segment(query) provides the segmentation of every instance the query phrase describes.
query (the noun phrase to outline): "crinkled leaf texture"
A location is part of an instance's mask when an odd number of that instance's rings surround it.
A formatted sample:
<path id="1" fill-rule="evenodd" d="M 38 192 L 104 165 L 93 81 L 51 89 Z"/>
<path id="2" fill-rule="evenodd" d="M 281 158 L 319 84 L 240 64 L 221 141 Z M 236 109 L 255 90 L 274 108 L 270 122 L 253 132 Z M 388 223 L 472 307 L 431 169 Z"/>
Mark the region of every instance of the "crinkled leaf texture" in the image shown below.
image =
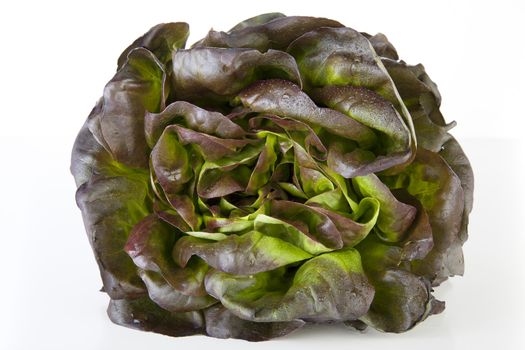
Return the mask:
<path id="1" fill-rule="evenodd" d="M 71 169 L 78 187 L 76 198 L 102 276 L 103 290 L 111 299 L 107 313 L 115 324 L 175 336 L 203 334 L 219 338 L 238 338 L 256 342 L 285 335 L 310 322 L 340 322 L 362 330 L 368 326 L 387 332 L 403 332 L 444 309 L 444 303 L 433 298 L 432 290 L 449 277 L 463 274 L 462 244 L 467 240 L 468 217 L 473 203 L 473 173 L 465 153 L 449 132 L 455 123 L 446 123 L 439 109 L 442 96 L 421 65 L 411 66 L 400 60 L 394 47 L 383 34 L 371 35 L 356 31 L 328 18 L 292 17 L 272 12 L 242 21 L 227 32 L 213 31 L 186 50 L 189 27 L 186 23 L 159 24 L 132 43 L 118 59 L 118 68 L 78 135 L 72 154 Z"/>

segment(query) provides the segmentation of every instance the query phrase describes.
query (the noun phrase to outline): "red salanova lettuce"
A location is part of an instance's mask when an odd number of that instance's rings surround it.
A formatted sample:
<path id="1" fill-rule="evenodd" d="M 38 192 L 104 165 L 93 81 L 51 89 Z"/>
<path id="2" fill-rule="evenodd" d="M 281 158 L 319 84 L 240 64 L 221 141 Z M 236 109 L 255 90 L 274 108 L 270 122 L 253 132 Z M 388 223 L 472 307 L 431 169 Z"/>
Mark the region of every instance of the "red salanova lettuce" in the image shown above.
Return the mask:
<path id="1" fill-rule="evenodd" d="M 441 312 L 445 304 L 432 297 L 431 290 L 449 277 L 463 274 L 462 245 L 467 238 L 468 215 L 472 207 L 473 177 L 471 167 L 459 144 L 448 132 L 454 123 L 447 124 L 439 110 L 441 96 L 421 65 L 411 66 L 399 60 L 396 50 L 383 34 L 363 34 L 330 19 L 286 16 L 274 13 L 248 19 L 226 32 L 213 31 L 189 49 L 184 49 L 189 29 L 186 23 L 159 24 L 129 46 L 120 56 L 117 71 L 79 133 L 73 151 L 71 169 L 78 187 L 76 198 L 101 273 L 104 291 L 111 298 L 108 313 L 113 323 L 174 336 L 201 334 L 258 341 L 282 336 L 310 322 L 341 322 L 361 330 L 367 326 L 390 332 L 405 332 L 430 315 Z"/>

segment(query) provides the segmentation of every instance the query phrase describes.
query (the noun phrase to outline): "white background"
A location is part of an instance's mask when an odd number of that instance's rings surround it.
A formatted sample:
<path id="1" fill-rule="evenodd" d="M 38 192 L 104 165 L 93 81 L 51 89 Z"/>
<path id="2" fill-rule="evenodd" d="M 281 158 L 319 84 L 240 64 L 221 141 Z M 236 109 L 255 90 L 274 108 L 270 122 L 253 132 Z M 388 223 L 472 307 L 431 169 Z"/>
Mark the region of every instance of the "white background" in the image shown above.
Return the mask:
<path id="1" fill-rule="evenodd" d="M 327 346 L 344 349 L 523 349 L 525 256 L 523 186 L 524 172 L 524 133 L 525 75 L 524 6 L 518 1 L 340 1 L 241 1 L 111 1 L 23 1 L 3 2 L 0 6 L 0 109 L 1 194 L 0 201 L 0 349 L 12 350 L 25 349 L 53 350 L 70 349 L 243 349 L 248 346 L 258 349 L 323 349 Z M 408 333 L 397 335 L 368 331 L 362 334 L 336 326 L 308 327 L 287 337 L 270 342 L 254 344 L 236 340 L 218 340 L 201 336 L 174 338 L 131 330 L 113 325 L 104 314 L 108 297 L 97 291 L 101 285 L 97 267 L 85 235 L 80 213 L 74 202 L 74 181 L 68 170 L 70 153 L 76 134 L 116 68 L 116 59 L 125 47 L 152 26 L 160 22 L 187 21 L 191 28 L 190 43 L 205 35 L 208 29 L 226 30 L 239 21 L 257 14 L 278 11 L 291 15 L 312 15 L 329 17 L 361 31 L 385 33 L 408 63 L 424 63 L 430 75 L 438 84 L 443 97 L 442 111 L 448 121 L 455 120 L 459 123 L 453 133 L 460 141 L 472 162 L 476 179 L 475 202 L 471 217 L 470 238 L 465 246 L 466 274 L 446 283 L 436 291 L 437 298 L 446 300 L 447 308 L 443 314 L 432 317 Z"/>

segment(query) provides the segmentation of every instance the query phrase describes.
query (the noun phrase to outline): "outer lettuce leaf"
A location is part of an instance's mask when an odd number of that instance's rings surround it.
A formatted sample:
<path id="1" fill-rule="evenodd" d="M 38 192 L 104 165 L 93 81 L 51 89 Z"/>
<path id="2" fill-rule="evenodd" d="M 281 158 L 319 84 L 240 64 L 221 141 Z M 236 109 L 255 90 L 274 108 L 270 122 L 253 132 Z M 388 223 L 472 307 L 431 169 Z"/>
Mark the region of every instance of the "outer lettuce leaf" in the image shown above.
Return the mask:
<path id="1" fill-rule="evenodd" d="M 93 120 L 99 120 L 102 107 L 102 100 L 99 100 L 91 112 L 76 138 L 72 152 L 70 169 L 75 179 L 77 187 L 89 181 L 91 178 L 105 175 L 112 176 L 118 168 L 118 163 L 113 161 L 110 154 L 97 140 L 89 128 Z"/>
<path id="2" fill-rule="evenodd" d="M 219 301 L 234 314 L 243 319 L 259 322 L 292 321 L 298 319 L 304 319 L 317 321 L 334 320 L 354 320 L 366 313 L 374 296 L 374 291 L 362 269 L 359 253 L 353 249 L 347 249 L 318 256 L 302 264 L 296 272 L 292 280 L 287 271 L 283 269 L 260 273 L 252 276 L 237 276 L 218 271 L 209 272 L 206 281 L 206 290 Z"/>
<path id="3" fill-rule="evenodd" d="M 439 313 L 444 309 L 444 304 L 434 299 L 430 293 L 431 289 L 429 283 L 424 279 L 404 270 L 398 269 L 389 269 L 382 272 L 377 276 L 371 278 L 372 283 L 376 291 L 376 295 L 368 313 L 361 319 L 364 323 L 382 331 L 399 333 L 410 329 L 430 315 Z"/>
<path id="4" fill-rule="evenodd" d="M 189 101 L 195 101 L 207 105 L 214 101 L 227 101 L 248 85 L 260 79 L 275 78 L 287 79 L 301 85 L 301 77 L 294 58 L 285 52 L 273 50 L 264 53 L 251 49 L 197 48 L 189 50 L 179 50 L 173 53 L 173 73 L 172 82 L 177 99 Z"/>
<path id="5" fill-rule="evenodd" d="M 359 319 L 363 322 L 377 329 L 388 332 L 403 332 L 413 327 L 430 315 L 438 313 L 443 310 L 444 305 L 432 297 L 429 281 L 408 271 L 398 268 L 403 258 L 403 252 L 402 248 L 385 244 L 374 235 L 369 235 L 361 244 L 356 247 L 362 256 L 364 268 L 376 292 L 368 313 Z"/>
<path id="6" fill-rule="evenodd" d="M 407 107 L 412 108 L 418 104 L 427 112 L 428 116 L 433 123 L 440 126 L 444 126 L 447 124 L 439 110 L 441 102 L 441 96 L 436 84 L 430 78 L 427 74 L 422 64 L 413 65 L 409 65 L 402 61 L 397 62 L 387 59 L 381 59 L 391 76 Z"/>
<path id="7" fill-rule="evenodd" d="M 373 91 L 362 87 L 344 86 L 327 86 L 316 90 L 313 94 L 317 100 L 345 114 L 353 119 L 374 130 L 381 136 L 377 138 L 382 141 L 376 145 L 376 150 L 371 155 L 358 148 L 352 147 L 340 139 L 333 140 L 329 146 L 329 152 L 328 165 L 342 175 L 348 178 L 367 174 L 373 172 L 378 172 L 406 162 L 411 159 L 415 141 L 411 136 L 409 129 L 392 103 Z"/>
<path id="8" fill-rule="evenodd" d="M 175 23 L 165 23 L 154 26 L 146 33 L 137 39 L 127 48 L 123 51 L 118 60 L 118 69 L 120 69 L 126 62 L 129 52 L 138 47 L 142 47 L 147 49 L 150 51 L 165 65 L 171 60 L 172 51 L 184 47 L 189 34 L 189 24 L 182 22 L 177 22 Z"/>
<path id="9" fill-rule="evenodd" d="M 205 328 L 204 319 L 202 313 L 197 311 L 181 313 L 176 313 L 170 312 L 161 308 L 147 298 L 132 299 L 127 299 L 111 300 L 107 312 L 110 319 L 116 324 L 130 328 L 159 333 L 171 336 L 184 336 L 198 334 L 205 334 Z"/>
<path id="10" fill-rule="evenodd" d="M 340 23 L 329 19 L 312 17 L 290 16 L 281 17 L 279 14 L 266 14 L 259 18 L 255 18 L 249 19 L 247 24 L 232 28 L 228 33 L 215 31 L 211 30 L 205 38 L 195 44 L 193 47 L 199 47 L 254 48 L 262 52 L 266 52 L 270 49 L 283 50 L 294 40 L 304 34 L 312 30 L 322 27 L 343 27 Z"/>
<path id="11" fill-rule="evenodd" d="M 209 308 L 204 311 L 206 330 L 208 335 L 219 338 L 236 338 L 251 341 L 263 341 L 283 336 L 303 326 L 305 322 L 301 320 L 295 320 L 288 322 L 252 322 L 235 316 L 232 312 L 220 305 L 216 305 Z"/>
<path id="12" fill-rule="evenodd" d="M 164 108 L 165 98 L 165 87 L 166 79 L 163 66 L 151 52 L 143 48 L 137 48 L 130 51 L 126 62 L 109 83 L 105 86 L 100 119 L 100 132 L 99 139 L 103 139 L 114 159 L 128 166 L 147 168 L 148 164 L 149 150 L 144 135 L 144 114 L 146 110 L 154 112 Z"/>
<path id="13" fill-rule="evenodd" d="M 314 96 L 326 103 L 332 108 L 339 110 L 349 116 L 353 119 L 381 133 L 381 146 L 385 148 L 387 152 L 402 152 L 407 150 L 410 146 L 410 134 L 408 129 L 400 115 L 391 102 L 372 90 L 358 86 L 327 86 L 315 91 Z"/>
<path id="14" fill-rule="evenodd" d="M 136 173 L 130 172 L 128 176 L 108 177 L 95 179 L 93 178 L 79 187 L 76 195 L 77 205 L 81 209 L 87 234 L 98 264 L 104 285 L 103 289 L 111 298 L 116 299 L 127 297 L 135 297 L 141 295 L 145 292 L 143 283 L 138 276 L 136 268 L 132 261 L 123 250 L 129 234 L 134 225 L 148 214 L 149 197 L 147 183 L 147 176 Z"/>
<path id="15" fill-rule="evenodd" d="M 324 27 L 306 33 L 291 43 L 287 50 L 296 59 L 307 88 L 328 86 L 332 85 L 343 86 L 349 85 L 354 86 L 361 86 L 377 92 L 399 108 L 405 122 L 409 123 L 409 114 L 405 114 L 396 89 L 380 59 L 374 51 L 369 41 L 360 33 L 350 28 L 330 28 Z"/>
<path id="16" fill-rule="evenodd" d="M 116 114 L 111 115 L 107 112 L 119 110 L 117 99 L 127 94 L 123 86 L 137 79 L 151 67 L 154 71 L 158 68 L 153 57 L 144 49 L 138 49 L 131 52 L 128 61 L 106 88 L 107 93 L 93 110 L 78 136 L 72 154 L 71 170 L 79 187 L 76 194 L 77 204 L 82 212 L 87 233 L 98 263 L 104 285 L 103 290 L 113 298 L 135 297 L 145 293 L 144 285 L 138 276 L 135 266 L 123 249 L 129 234 L 135 224 L 149 214 L 151 203 L 147 173 L 143 170 L 129 167 L 115 160 L 110 152 L 111 148 L 103 137 L 104 125 L 104 118 L 117 118 Z M 138 82 L 134 97 L 142 95 L 146 86 Z M 136 106 L 125 106 L 129 112 L 136 113 L 144 107 Z M 140 124 L 140 120 L 128 120 L 133 132 L 139 129 L 133 122 Z M 115 141 L 114 145 L 120 142 L 119 135 L 109 139 Z M 143 148 L 131 142 L 131 147 Z M 122 118 L 129 118 L 129 114 Z M 140 136 L 136 141 L 140 143 Z M 132 158 L 131 163 L 135 162 Z"/>
<path id="17" fill-rule="evenodd" d="M 459 238 L 463 243 L 467 240 L 468 234 L 467 230 L 469 214 L 471 212 L 473 204 L 474 180 L 473 172 L 469 161 L 458 142 L 452 136 L 442 147 L 440 154 L 441 156 L 448 164 L 460 179 L 464 194 L 464 208 Z"/>
<path id="18" fill-rule="evenodd" d="M 160 274 L 153 271 L 146 271 L 142 270 L 138 273 L 148 289 L 148 294 L 151 300 L 164 309 L 173 312 L 182 312 L 193 311 L 203 309 L 218 302 L 215 299 L 207 295 L 201 296 L 187 295 L 172 287 Z"/>
<path id="19" fill-rule="evenodd" d="M 383 58 L 388 58 L 397 61 L 399 58 L 397 51 L 394 46 L 390 43 L 385 35 L 381 33 L 378 33 L 372 36 L 372 35 L 362 32 L 361 34 L 367 38 L 374 49 L 377 55 Z"/>
<path id="20" fill-rule="evenodd" d="M 401 188 L 405 187 L 408 192 L 419 200 L 428 214 L 433 236 L 434 246 L 428 255 L 422 260 L 412 262 L 412 269 L 416 274 L 424 276 L 430 280 L 433 284 L 437 285 L 450 276 L 462 274 L 464 263 L 461 248 L 462 242 L 460 236 L 464 207 L 464 192 L 459 178 L 439 155 L 419 148 L 416 159 L 405 171 L 396 177 L 387 178 L 383 180 L 392 188 Z"/>
<path id="21" fill-rule="evenodd" d="M 419 146 L 434 152 L 438 152 L 443 144 L 452 137 L 447 133 L 456 123 L 445 124 L 444 120 L 439 110 L 440 96 L 437 88 L 424 72 L 423 65 L 414 66 L 410 66 L 402 62 L 397 62 L 389 60 L 382 60 L 385 66 L 393 80 L 400 94 L 412 117 Z"/>
<path id="22" fill-rule="evenodd" d="M 424 83 L 427 88 L 431 91 L 435 99 L 437 105 L 440 106 L 441 102 L 441 95 L 439 91 L 436 82 L 432 81 L 426 72 L 424 67 L 421 63 L 416 65 L 409 65 L 408 67 L 417 77 L 420 81 Z M 441 113 L 432 113 L 430 116 L 433 122 L 439 125 L 444 125 L 446 124 Z"/>
<path id="23" fill-rule="evenodd" d="M 248 27 L 251 27 L 265 24 L 277 18 L 282 18 L 287 16 L 281 13 L 275 12 L 273 13 L 267 13 L 255 16 L 247 19 L 239 23 L 230 29 L 228 33 L 235 31 L 244 29 Z"/>

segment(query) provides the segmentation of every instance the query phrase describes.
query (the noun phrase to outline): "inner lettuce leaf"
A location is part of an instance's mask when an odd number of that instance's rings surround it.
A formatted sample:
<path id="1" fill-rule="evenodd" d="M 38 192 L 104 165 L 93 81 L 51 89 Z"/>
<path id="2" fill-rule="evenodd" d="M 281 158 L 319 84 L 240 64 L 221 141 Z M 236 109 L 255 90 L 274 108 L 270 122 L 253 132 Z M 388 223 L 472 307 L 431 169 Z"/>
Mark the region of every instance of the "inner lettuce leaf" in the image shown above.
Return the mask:
<path id="1" fill-rule="evenodd" d="M 416 213 L 416 208 L 398 201 L 390 191 L 387 186 L 382 183 L 377 176 L 372 174 L 365 176 L 355 177 L 352 182 L 357 190 L 364 196 L 376 198 L 380 204 L 379 214 L 376 229 L 381 238 L 390 242 L 396 242 L 402 239 L 402 236 L 414 220 Z"/>
<path id="2" fill-rule="evenodd" d="M 432 288 L 464 270 L 462 247 L 467 238 L 469 215 L 473 207 L 474 179 L 472 169 L 463 149 L 450 132 L 455 122 L 447 123 L 440 111 L 441 95 L 421 64 L 405 64 L 385 35 L 359 32 L 331 19 L 269 13 L 246 19 L 227 31 L 212 31 L 188 49 L 189 25 L 183 22 L 158 24 L 128 46 L 118 58 L 117 69 L 78 134 L 72 151 L 71 168 L 77 187 L 76 199 L 101 275 L 104 291 L 110 298 L 108 317 L 117 325 L 174 336 L 203 335 L 261 341 L 283 336 L 310 323 L 342 323 L 360 330 L 370 327 L 387 332 L 405 332 L 444 308 L 444 303 L 434 299 Z"/>
<path id="3" fill-rule="evenodd" d="M 253 231 L 239 236 L 234 234 L 223 240 L 215 242 L 209 242 L 203 239 L 189 236 L 184 237 L 178 240 L 173 250 L 173 257 L 179 266 L 186 266 L 190 258 L 194 255 L 199 256 L 211 266 L 219 270 L 230 273 L 244 275 L 266 271 L 310 258 L 311 255 L 295 246 L 275 237 L 265 235 L 257 231 Z"/>

